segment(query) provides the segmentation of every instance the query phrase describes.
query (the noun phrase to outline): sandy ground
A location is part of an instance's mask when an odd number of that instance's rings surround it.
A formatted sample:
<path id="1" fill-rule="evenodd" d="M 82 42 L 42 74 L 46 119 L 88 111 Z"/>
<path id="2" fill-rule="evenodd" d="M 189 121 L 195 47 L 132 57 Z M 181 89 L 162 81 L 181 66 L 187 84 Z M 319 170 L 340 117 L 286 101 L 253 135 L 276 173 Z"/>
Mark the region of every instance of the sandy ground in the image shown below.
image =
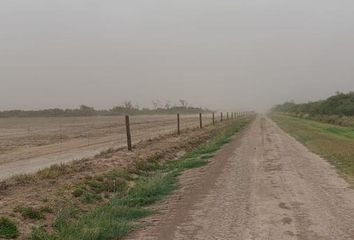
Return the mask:
<path id="1" fill-rule="evenodd" d="M 0 119 L 0 180 L 15 174 L 30 173 L 57 163 L 65 163 L 77 159 L 93 156 L 101 151 L 111 148 L 118 148 L 126 145 L 126 137 L 124 117 L 69 117 L 65 118 L 18 118 Z M 172 115 L 154 115 L 150 116 L 131 116 L 131 126 L 133 143 L 145 140 L 176 131 L 176 116 Z M 199 126 L 199 118 L 198 114 L 181 116 L 181 129 L 193 128 Z M 211 118 L 210 114 L 204 114 L 204 124 L 210 124 Z"/>
<path id="2" fill-rule="evenodd" d="M 207 167 L 187 171 L 181 177 L 181 189 L 159 205 L 155 206 L 162 213 L 144 220 L 146 227 L 130 236 L 129 240 L 137 239 L 146 240 L 213 240 L 217 239 L 238 240 L 268 239 L 273 240 L 301 239 L 306 240 L 331 240 L 354 239 L 354 191 L 336 172 L 325 160 L 310 152 L 303 146 L 285 133 L 269 119 L 265 117 L 258 117 L 241 135 L 234 138 L 233 142 L 220 151 Z"/>

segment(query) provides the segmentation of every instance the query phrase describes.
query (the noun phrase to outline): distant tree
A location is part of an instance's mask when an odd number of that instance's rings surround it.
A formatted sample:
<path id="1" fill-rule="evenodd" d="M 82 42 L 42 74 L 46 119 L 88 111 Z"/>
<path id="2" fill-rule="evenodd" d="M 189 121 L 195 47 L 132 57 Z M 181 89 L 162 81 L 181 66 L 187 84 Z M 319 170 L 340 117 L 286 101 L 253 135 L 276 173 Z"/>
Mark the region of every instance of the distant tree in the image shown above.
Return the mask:
<path id="1" fill-rule="evenodd" d="M 93 107 L 90 107 L 85 105 L 81 105 L 80 107 L 80 111 L 88 112 L 92 112 L 95 111 Z"/>
<path id="2" fill-rule="evenodd" d="M 124 108 L 129 109 L 133 109 L 133 105 L 131 101 L 125 101 L 124 104 Z"/>
<path id="3" fill-rule="evenodd" d="M 158 101 L 156 100 L 152 101 L 152 102 L 154 109 L 158 109 L 159 105 Z"/>
<path id="4" fill-rule="evenodd" d="M 171 104 L 170 101 L 167 100 L 165 104 L 165 109 L 170 109 L 171 108 Z"/>
<path id="5" fill-rule="evenodd" d="M 154 109 L 145 108 L 141 108 L 137 105 L 134 106 L 131 101 L 126 101 L 122 104 L 114 107 L 109 110 L 96 110 L 92 107 L 86 105 L 82 105 L 76 109 L 65 109 L 65 110 L 56 108 L 52 109 L 47 109 L 35 111 L 12 110 L 10 111 L 0 111 L 0 118 L 9 117 L 56 117 L 85 116 L 91 116 L 98 115 L 102 116 L 111 115 L 139 114 L 167 114 L 184 113 L 188 113 L 209 112 L 209 110 L 196 107 L 188 107 L 186 101 L 180 100 L 181 106 L 172 105 L 168 100 L 163 107 L 159 100 L 155 100 Z"/>
<path id="6" fill-rule="evenodd" d="M 179 101 L 181 106 L 185 108 L 189 105 L 188 104 L 186 100 L 180 99 Z"/>
<path id="7" fill-rule="evenodd" d="M 276 111 L 287 112 L 302 113 L 306 113 L 314 115 L 317 114 L 331 115 L 335 115 L 354 116 L 354 92 L 350 92 L 346 94 L 345 93 L 337 92 L 336 94 L 324 100 L 313 102 L 298 104 L 291 102 L 287 102 L 283 104 L 275 106 L 274 109 Z"/>

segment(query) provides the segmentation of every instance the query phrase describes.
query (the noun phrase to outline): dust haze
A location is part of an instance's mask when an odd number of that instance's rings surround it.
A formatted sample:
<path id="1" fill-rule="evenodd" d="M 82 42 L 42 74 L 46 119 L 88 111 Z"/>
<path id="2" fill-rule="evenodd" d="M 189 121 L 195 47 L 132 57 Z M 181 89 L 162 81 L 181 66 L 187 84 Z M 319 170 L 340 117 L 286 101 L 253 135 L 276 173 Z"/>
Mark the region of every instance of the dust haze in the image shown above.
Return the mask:
<path id="1" fill-rule="evenodd" d="M 108 108 L 127 100 L 145 106 L 150 106 L 153 100 L 176 102 L 182 98 L 195 105 L 217 109 L 247 109 L 264 110 L 277 103 L 288 100 L 307 101 L 326 97 L 337 91 L 349 91 L 354 89 L 354 2 L 350 0 L 333 1 L 325 0 L 233 0 L 156 0 L 104 1 L 82 0 L 2 0 L 0 6 L 0 110 L 13 109 L 34 109 L 54 107 L 75 107 L 83 103 L 98 108 Z"/>

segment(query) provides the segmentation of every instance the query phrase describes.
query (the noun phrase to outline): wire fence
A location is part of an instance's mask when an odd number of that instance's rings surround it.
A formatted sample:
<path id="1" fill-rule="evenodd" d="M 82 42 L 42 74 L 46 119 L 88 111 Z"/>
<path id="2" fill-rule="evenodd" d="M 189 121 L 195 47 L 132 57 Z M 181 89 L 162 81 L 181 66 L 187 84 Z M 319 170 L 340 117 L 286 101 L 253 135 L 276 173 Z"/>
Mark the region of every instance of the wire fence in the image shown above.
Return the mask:
<path id="1" fill-rule="evenodd" d="M 91 156 L 109 148 L 116 148 L 125 146 L 130 143 L 127 140 L 127 128 L 124 116 L 99 116 L 97 117 L 76 117 L 30 118 L 0 119 L 0 164 L 23 160 L 39 160 L 45 158 L 52 162 L 66 162 L 75 159 Z M 187 115 L 180 114 L 179 131 L 178 130 L 178 119 L 176 115 L 160 115 L 138 116 L 130 116 L 131 145 L 143 140 L 151 139 L 166 134 L 173 133 L 177 133 L 187 129 L 200 127 L 218 121 L 235 118 L 242 113 L 224 113 L 223 116 L 211 113 L 205 113 L 200 116 L 199 114 Z"/>

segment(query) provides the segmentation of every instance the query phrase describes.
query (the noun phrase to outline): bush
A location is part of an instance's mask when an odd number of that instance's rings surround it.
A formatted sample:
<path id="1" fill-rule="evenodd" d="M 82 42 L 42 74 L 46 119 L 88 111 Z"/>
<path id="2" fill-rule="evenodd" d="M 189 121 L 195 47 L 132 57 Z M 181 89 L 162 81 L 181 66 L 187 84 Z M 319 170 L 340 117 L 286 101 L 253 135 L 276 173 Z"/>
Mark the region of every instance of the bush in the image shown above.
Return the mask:
<path id="1" fill-rule="evenodd" d="M 298 104 L 291 102 L 287 102 L 283 104 L 275 106 L 273 110 L 281 112 L 287 112 L 299 114 L 300 113 L 305 113 L 313 115 L 329 115 L 350 116 L 354 116 L 354 92 L 350 92 L 346 94 L 342 93 L 338 93 L 335 95 L 330 97 L 325 100 L 320 100 L 320 101 Z M 329 119 L 330 122 L 333 119 Z"/>

